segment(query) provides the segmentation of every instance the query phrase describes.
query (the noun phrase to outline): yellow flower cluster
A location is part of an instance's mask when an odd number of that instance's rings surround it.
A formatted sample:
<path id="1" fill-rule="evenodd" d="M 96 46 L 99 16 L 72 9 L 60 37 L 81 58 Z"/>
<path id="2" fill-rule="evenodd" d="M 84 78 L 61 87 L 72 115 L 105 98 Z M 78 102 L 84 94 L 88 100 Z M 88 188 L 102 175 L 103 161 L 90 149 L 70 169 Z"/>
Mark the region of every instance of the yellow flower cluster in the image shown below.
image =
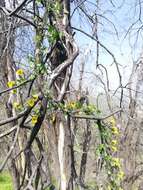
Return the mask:
<path id="1" fill-rule="evenodd" d="M 115 173 L 113 172 L 113 176 L 117 181 L 118 190 L 124 190 L 120 187 L 120 183 L 124 176 L 125 175 L 121 168 L 121 162 L 119 158 L 117 157 L 111 157 L 110 162 L 111 168 L 113 167 L 115 169 Z M 117 137 L 119 134 L 119 130 L 117 126 L 116 127 L 116 122 L 114 118 L 115 117 L 110 117 L 108 121 L 111 127 L 111 132 L 113 138 L 115 138 L 111 140 L 109 144 L 109 147 L 112 152 L 111 151 L 111 155 L 113 152 L 117 152 L 118 148 L 118 141 Z M 108 187 L 107 185 L 107 190 L 113 190 L 114 188 L 112 184 L 113 183 L 109 183 Z M 111 173 L 113 171 L 108 171 Z"/>
<path id="2" fill-rule="evenodd" d="M 119 135 L 119 130 L 116 126 L 112 126 L 111 128 L 113 135 Z"/>
<path id="3" fill-rule="evenodd" d="M 18 69 L 16 72 L 17 75 L 22 76 L 24 73 L 23 69 Z"/>
<path id="4" fill-rule="evenodd" d="M 31 123 L 32 121 L 32 125 L 33 124 L 37 123 L 38 115 L 33 115 L 32 118 Z"/>
<path id="5" fill-rule="evenodd" d="M 29 107 L 33 107 L 35 102 L 33 98 L 31 98 L 27 100 L 27 104 Z"/>
<path id="6" fill-rule="evenodd" d="M 109 124 L 110 122 L 112 126 L 115 126 L 116 125 L 116 121 L 115 121 L 114 117 L 109 117 L 108 122 L 109 120 Z"/>
<path id="7" fill-rule="evenodd" d="M 115 146 L 111 146 L 111 150 L 114 152 L 117 152 L 117 147 Z"/>
<path id="8" fill-rule="evenodd" d="M 114 147 L 115 146 L 117 145 L 117 140 L 112 140 L 111 143 Z"/>
<path id="9" fill-rule="evenodd" d="M 9 81 L 7 84 L 8 87 L 11 88 L 14 86 L 15 86 L 16 82 L 14 81 Z"/>
<path id="10" fill-rule="evenodd" d="M 125 174 L 124 173 L 122 170 L 120 170 L 117 175 L 118 179 L 118 180 L 122 180 Z"/>
<path id="11" fill-rule="evenodd" d="M 71 102 L 73 101 L 69 102 L 66 106 L 67 109 L 75 109 L 76 107 L 76 102 Z"/>
<path id="12" fill-rule="evenodd" d="M 111 165 L 114 167 L 121 168 L 121 166 L 120 159 L 118 158 L 113 157 L 111 160 Z"/>
<path id="13" fill-rule="evenodd" d="M 36 94 L 32 95 L 32 96 L 35 102 L 36 101 L 38 100 L 38 95 Z"/>
<path id="14" fill-rule="evenodd" d="M 117 150 L 117 140 L 112 140 L 111 143 L 111 150 L 114 152 L 118 151 Z"/>
<path id="15" fill-rule="evenodd" d="M 29 107 L 33 107 L 35 103 L 38 99 L 38 95 L 32 95 L 32 98 L 31 98 L 27 100 L 27 104 Z"/>
<path id="16" fill-rule="evenodd" d="M 114 135 L 118 135 L 119 134 L 119 130 L 116 126 L 116 122 L 114 117 L 110 117 L 110 119 L 109 117 L 107 121 L 110 123 L 113 136 Z"/>

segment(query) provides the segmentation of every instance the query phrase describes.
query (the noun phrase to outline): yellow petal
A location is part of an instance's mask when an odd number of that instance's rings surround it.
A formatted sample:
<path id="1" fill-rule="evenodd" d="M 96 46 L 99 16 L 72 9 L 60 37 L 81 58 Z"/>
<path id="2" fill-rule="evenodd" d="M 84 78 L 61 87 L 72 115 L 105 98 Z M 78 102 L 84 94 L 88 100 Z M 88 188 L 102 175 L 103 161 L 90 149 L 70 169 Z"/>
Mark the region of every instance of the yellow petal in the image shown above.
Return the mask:
<path id="1" fill-rule="evenodd" d="M 117 127 L 113 126 L 111 129 L 113 134 L 116 135 L 120 134 L 119 133 L 119 131 Z"/>
<path id="2" fill-rule="evenodd" d="M 111 162 L 112 166 L 116 167 L 121 168 L 121 166 L 120 159 L 118 158 L 112 158 Z"/>
<path id="3" fill-rule="evenodd" d="M 11 88 L 17 83 L 14 81 L 9 81 L 7 84 L 8 87 Z"/>
<path id="4" fill-rule="evenodd" d="M 115 146 L 117 145 L 117 140 L 112 140 L 111 143 L 114 147 Z"/>
<path id="5" fill-rule="evenodd" d="M 33 98 L 32 98 L 28 100 L 27 101 L 28 106 L 33 107 L 35 102 Z"/>
<path id="6" fill-rule="evenodd" d="M 38 123 L 37 122 L 38 116 L 37 115 L 33 115 L 32 118 L 32 122 L 31 120 L 32 124 Z"/>
<path id="7" fill-rule="evenodd" d="M 115 146 L 111 146 L 111 148 L 113 152 L 117 152 L 117 147 Z"/>
<path id="8" fill-rule="evenodd" d="M 24 73 L 24 71 L 22 69 L 18 69 L 16 72 L 17 75 L 23 75 Z"/>
<path id="9" fill-rule="evenodd" d="M 32 96 L 35 102 L 36 101 L 37 101 L 39 96 L 36 94 L 34 95 L 32 95 Z"/>
<path id="10" fill-rule="evenodd" d="M 123 171 L 119 171 L 119 173 L 117 175 L 119 180 L 122 180 L 124 176 L 125 175 Z"/>

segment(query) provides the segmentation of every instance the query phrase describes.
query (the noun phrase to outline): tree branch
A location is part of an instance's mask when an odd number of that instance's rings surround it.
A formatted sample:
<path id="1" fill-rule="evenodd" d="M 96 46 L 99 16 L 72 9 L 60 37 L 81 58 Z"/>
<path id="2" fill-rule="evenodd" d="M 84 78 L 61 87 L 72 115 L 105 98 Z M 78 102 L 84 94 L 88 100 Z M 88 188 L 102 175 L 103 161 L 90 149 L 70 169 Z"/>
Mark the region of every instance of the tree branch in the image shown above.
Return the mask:
<path id="1" fill-rule="evenodd" d="M 24 5 L 25 7 L 25 5 L 28 0 L 26 0 L 22 1 L 23 2 L 19 5 L 17 6 L 19 7 L 17 7 L 12 11 L 8 14 L 8 16 L 12 16 L 16 14 L 17 12 L 21 10 Z"/>
<path id="2" fill-rule="evenodd" d="M 18 127 L 16 126 L 13 127 L 1 134 L 0 133 L 0 138 L 2 138 L 10 134 L 14 131 L 16 131 L 14 130 Z"/>
<path id="3" fill-rule="evenodd" d="M 111 113 L 112 114 L 110 114 L 106 116 L 99 117 L 92 115 L 74 115 L 70 113 L 69 115 L 74 118 L 83 119 L 97 120 L 95 121 L 100 120 L 104 120 L 112 116 L 113 115 L 117 114 L 118 113 L 122 112 L 122 109 L 120 109 L 116 111 Z"/>
<path id="4" fill-rule="evenodd" d="M 11 88 L 6 89 L 0 92 L 0 96 L 5 93 L 18 88 L 28 83 L 29 82 L 30 82 L 34 79 L 29 79 L 31 80 L 27 80 L 20 84 Z"/>

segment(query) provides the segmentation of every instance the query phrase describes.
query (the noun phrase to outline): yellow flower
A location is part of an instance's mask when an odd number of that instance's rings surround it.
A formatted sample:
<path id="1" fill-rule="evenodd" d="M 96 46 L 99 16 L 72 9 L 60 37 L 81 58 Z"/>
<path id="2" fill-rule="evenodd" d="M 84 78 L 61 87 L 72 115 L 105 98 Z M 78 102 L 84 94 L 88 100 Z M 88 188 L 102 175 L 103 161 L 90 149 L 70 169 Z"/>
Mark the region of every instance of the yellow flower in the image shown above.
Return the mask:
<path id="1" fill-rule="evenodd" d="M 122 180 L 125 174 L 124 173 L 121 169 L 117 175 L 118 179 L 121 180 Z"/>
<path id="2" fill-rule="evenodd" d="M 38 116 L 37 115 L 33 115 L 32 118 L 32 122 L 31 120 L 32 124 L 38 123 L 37 122 Z"/>
<path id="3" fill-rule="evenodd" d="M 109 121 L 113 127 L 116 125 L 116 121 L 115 121 L 114 117 L 110 117 L 109 120 Z"/>
<path id="4" fill-rule="evenodd" d="M 21 107 L 20 103 L 16 102 L 15 103 L 14 101 L 13 106 L 15 109 L 20 109 Z"/>
<path id="5" fill-rule="evenodd" d="M 38 95 L 33 95 L 31 96 L 33 97 L 28 100 L 27 101 L 28 106 L 33 107 L 35 103 L 38 99 Z"/>
<path id="6" fill-rule="evenodd" d="M 11 88 L 17 83 L 14 81 L 9 81 L 7 84 L 8 87 Z"/>
<path id="7" fill-rule="evenodd" d="M 75 109 L 76 107 L 76 102 L 70 102 L 66 105 L 67 109 Z"/>
<path id="8" fill-rule="evenodd" d="M 112 151 L 115 152 L 117 151 L 117 147 L 115 146 L 111 146 Z"/>
<path id="9" fill-rule="evenodd" d="M 38 95 L 34 94 L 36 95 L 32 95 L 33 98 L 35 102 L 36 101 L 38 100 Z"/>
<path id="10" fill-rule="evenodd" d="M 116 135 L 120 134 L 119 133 L 119 131 L 117 127 L 113 126 L 111 129 L 113 134 Z"/>
<path id="11" fill-rule="evenodd" d="M 111 143 L 114 147 L 115 146 L 117 145 L 117 140 L 112 140 Z"/>
<path id="12" fill-rule="evenodd" d="M 35 102 L 33 98 L 32 98 L 28 100 L 27 101 L 28 106 L 33 107 Z"/>
<path id="13" fill-rule="evenodd" d="M 115 167 L 121 168 L 121 166 L 120 159 L 118 158 L 112 158 L 111 163 L 112 166 Z"/>
<path id="14" fill-rule="evenodd" d="M 16 72 L 16 74 L 20 76 L 24 74 L 24 71 L 22 69 L 18 69 Z"/>

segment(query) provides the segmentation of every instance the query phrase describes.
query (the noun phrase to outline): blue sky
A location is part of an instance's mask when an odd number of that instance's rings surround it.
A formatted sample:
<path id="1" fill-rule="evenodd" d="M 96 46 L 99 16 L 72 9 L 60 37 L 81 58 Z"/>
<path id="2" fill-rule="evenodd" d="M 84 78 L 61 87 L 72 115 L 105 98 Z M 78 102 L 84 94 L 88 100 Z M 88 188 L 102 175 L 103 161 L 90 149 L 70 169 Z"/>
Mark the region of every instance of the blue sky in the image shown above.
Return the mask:
<path id="1" fill-rule="evenodd" d="M 120 70 L 122 74 L 123 78 L 123 84 L 125 85 L 128 81 L 130 75 L 133 62 L 138 59 L 142 50 L 142 30 L 137 33 L 138 28 L 141 27 L 141 23 L 138 18 L 140 17 L 142 20 L 142 14 L 140 11 L 138 1 L 134 0 L 114 0 L 112 5 L 110 0 L 99 0 L 100 4 L 99 3 L 99 8 L 97 12 L 99 15 L 103 15 L 105 18 L 99 16 L 99 21 L 100 23 L 98 27 L 98 31 L 99 39 L 115 56 L 120 65 Z M 96 47 L 96 43 L 94 42 L 84 35 L 76 31 L 76 38 L 81 49 L 84 52 L 89 46 L 92 42 L 92 49 L 91 47 L 92 56 L 90 53 L 90 57 L 86 62 L 86 72 L 97 72 L 95 63 Z M 100 58 L 99 62 L 105 66 L 108 70 L 110 82 L 111 89 L 115 89 L 119 86 L 118 79 L 116 69 L 112 59 L 110 55 L 102 48 L 100 48 Z M 79 19 L 78 13 L 74 14 L 74 19 L 72 23 L 75 27 L 80 28 L 88 33 L 91 33 L 91 30 L 89 30 L 89 25 L 86 21 L 83 16 Z M 86 86 L 94 85 L 92 81 L 94 80 L 92 76 L 86 74 L 85 77 L 86 78 L 85 82 Z M 96 7 L 90 5 L 88 9 L 90 14 L 94 14 Z M 80 62 L 80 55 L 76 65 L 74 76 L 77 72 L 76 70 Z M 133 23 L 135 24 L 132 26 L 131 31 L 127 33 L 128 30 Z M 115 27 L 118 33 L 118 37 L 114 28 Z M 109 18 L 110 22 L 106 20 Z M 78 78 L 73 78 L 76 80 Z M 96 1 L 91 1 L 94 2 Z"/>

